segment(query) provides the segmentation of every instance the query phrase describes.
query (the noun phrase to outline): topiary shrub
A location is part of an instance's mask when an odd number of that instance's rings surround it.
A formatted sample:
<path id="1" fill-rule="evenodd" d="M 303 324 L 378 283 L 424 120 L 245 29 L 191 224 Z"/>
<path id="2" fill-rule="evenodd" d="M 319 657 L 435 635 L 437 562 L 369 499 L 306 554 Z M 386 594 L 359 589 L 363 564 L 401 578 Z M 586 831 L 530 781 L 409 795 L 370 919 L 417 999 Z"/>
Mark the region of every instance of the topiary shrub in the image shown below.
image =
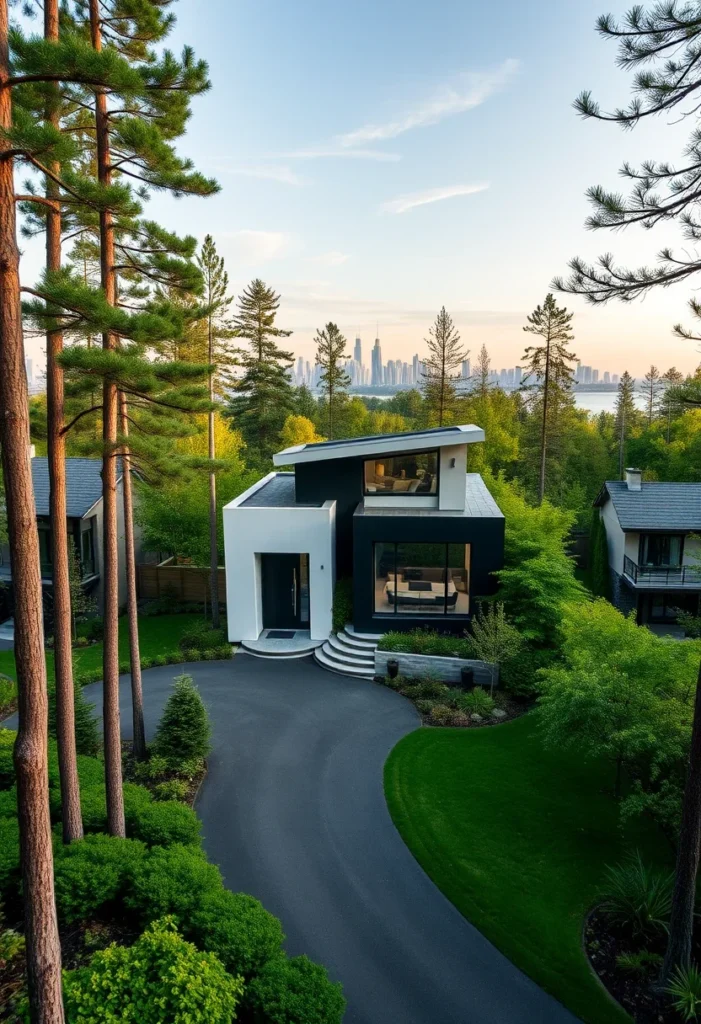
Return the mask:
<path id="1" fill-rule="evenodd" d="M 57 909 L 60 917 L 66 923 L 87 919 L 111 904 L 115 905 L 123 899 L 135 866 L 146 856 L 146 847 L 142 842 L 99 834 L 85 836 L 83 840 L 67 845 L 57 846 L 54 861 L 54 872 Z"/>
<path id="2" fill-rule="evenodd" d="M 257 976 L 249 984 L 246 991 L 246 1001 L 255 1024 L 341 1024 L 346 1005 L 340 984 L 331 982 L 325 969 L 304 956 L 289 958 L 281 956 L 268 962 Z"/>
<path id="3" fill-rule="evenodd" d="M 114 944 L 94 954 L 88 967 L 64 973 L 64 992 L 68 1024 L 116 1024 L 127 1020 L 143 1024 L 230 1024 L 236 1016 L 236 1007 L 243 993 L 243 979 L 229 975 L 214 954 L 199 951 L 179 935 L 172 920 L 166 919 L 152 923 L 133 946 L 125 947 Z"/>
<path id="4" fill-rule="evenodd" d="M 259 971 L 271 959 L 279 955 L 284 937 L 280 921 L 266 910 L 259 901 L 250 895 L 235 893 L 222 888 L 219 892 L 208 892 L 182 929 L 199 947 L 215 953 L 229 970 L 248 978 Z"/>
<path id="5" fill-rule="evenodd" d="M 146 858 L 135 868 L 129 892 L 125 898 L 125 906 L 143 923 L 171 913 L 184 928 L 208 895 L 220 893 L 224 887 L 218 867 L 207 862 L 203 853 L 195 846 L 176 846 L 169 847 L 153 847 Z"/>
<path id="6" fill-rule="evenodd" d="M 172 762 L 181 762 L 185 759 L 206 757 L 210 749 L 210 738 L 211 728 L 206 708 L 191 676 L 184 674 L 174 678 L 174 689 L 165 706 L 157 731 L 154 746 L 157 753 Z"/>
<path id="7" fill-rule="evenodd" d="M 132 820 L 129 833 L 151 846 L 170 846 L 178 843 L 185 846 L 201 843 L 200 822 L 193 810 L 184 804 L 173 800 L 159 802 L 152 802 L 139 808 Z"/>

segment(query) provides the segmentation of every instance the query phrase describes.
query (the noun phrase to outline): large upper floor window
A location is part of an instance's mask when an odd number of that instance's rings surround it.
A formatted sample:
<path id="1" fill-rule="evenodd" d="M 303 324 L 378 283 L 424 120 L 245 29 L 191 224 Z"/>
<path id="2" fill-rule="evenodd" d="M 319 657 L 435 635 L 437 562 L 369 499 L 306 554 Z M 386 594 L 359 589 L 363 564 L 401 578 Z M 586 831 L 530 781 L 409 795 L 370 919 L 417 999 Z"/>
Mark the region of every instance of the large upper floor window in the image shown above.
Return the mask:
<path id="1" fill-rule="evenodd" d="M 640 554 L 639 561 L 642 566 L 661 567 L 679 567 L 682 563 L 683 541 L 683 535 L 661 534 L 642 534 L 640 540 Z"/>
<path id="2" fill-rule="evenodd" d="M 437 494 L 438 466 L 438 451 L 411 453 L 392 456 L 380 456 L 375 459 L 364 461 L 364 494 L 369 495 L 433 495 Z"/>

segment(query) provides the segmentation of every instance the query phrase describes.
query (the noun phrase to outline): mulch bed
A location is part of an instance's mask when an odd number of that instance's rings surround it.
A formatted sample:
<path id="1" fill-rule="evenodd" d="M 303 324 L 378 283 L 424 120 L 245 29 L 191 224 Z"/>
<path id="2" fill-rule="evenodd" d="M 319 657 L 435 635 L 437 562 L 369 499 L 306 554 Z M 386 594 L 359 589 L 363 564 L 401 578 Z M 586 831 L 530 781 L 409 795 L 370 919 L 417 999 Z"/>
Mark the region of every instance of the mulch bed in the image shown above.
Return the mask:
<path id="1" fill-rule="evenodd" d="M 636 953 L 645 950 L 664 956 L 665 947 L 664 937 L 656 941 L 644 940 L 636 943 L 626 936 L 611 929 L 610 925 L 598 911 L 594 910 L 587 919 L 584 930 L 584 944 L 591 966 L 608 992 L 630 1015 L 637 1024 L 680 1024 L 681 1016 L 671 1005 L 669 996 L 651 991 L 661 965 L 652 965 L 645 975 L 633 975 L 620 969 L 616 962 L 618 956 L 627 953 Z M 698 962 L 698 951 L 693 958 Z"/>

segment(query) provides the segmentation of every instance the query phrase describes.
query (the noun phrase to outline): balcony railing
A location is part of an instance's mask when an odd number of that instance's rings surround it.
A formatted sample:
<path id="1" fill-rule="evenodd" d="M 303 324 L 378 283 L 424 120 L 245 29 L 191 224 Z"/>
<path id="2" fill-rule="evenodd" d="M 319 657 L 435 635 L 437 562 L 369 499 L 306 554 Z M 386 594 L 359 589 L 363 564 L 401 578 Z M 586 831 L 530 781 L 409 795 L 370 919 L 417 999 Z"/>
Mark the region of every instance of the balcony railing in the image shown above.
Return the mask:
<path id="1" fill-rule="evenodd" d="M 641 566 L 628 557 L 624 555 L 624 572 L 637 586 L 664 587 L 692 587 L 701 588 L 701 566 Z"/>

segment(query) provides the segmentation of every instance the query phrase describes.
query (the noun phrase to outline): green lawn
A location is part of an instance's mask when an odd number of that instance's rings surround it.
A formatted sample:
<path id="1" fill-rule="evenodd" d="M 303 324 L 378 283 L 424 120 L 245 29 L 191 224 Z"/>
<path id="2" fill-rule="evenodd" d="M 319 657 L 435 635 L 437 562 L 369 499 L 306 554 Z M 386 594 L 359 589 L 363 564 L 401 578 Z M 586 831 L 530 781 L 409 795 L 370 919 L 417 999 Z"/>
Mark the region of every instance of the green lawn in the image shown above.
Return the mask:
<path id="1" fill-rule="evenodd" d="M 195 614 L 174 614 L 176 615 L 144 616 L 139 619 L 140 652 L 142 658 L 150 658 L 177 650 L 179 638 L 186 629 L 195 622 L 201 620 L 202 616 Z M 73 651 L 74 670 L 76 674 L 100 669 L 102 664 L 102 644 L 96 644 L 87 648 L 78 648 Z M 126 616 L 119 619 L 119 652 L 120 662 L 129 662 L 128 623 Z M 15 678 L 15 663 L 13 651 L 0 651 L 0 673 Z M 53 653 L 47 650 L 47 671 L 50 682 L 54 679 Z"/>
<path id="2" fill-rule="evenodd" d="M 670 857 L 663 840 L 650 824 L 634 821 L 622 834 L 617 808 L 610 794 L 611 774 L 608 764 L 583 762 L 574 752 L 544 749 L 538 736 L 535 712 L 513 722 L 479 730 L 424 728 L 410 734 L 394 748 L 385 766 L 385 790 L 392 817 L 412 852 L 433 880 L 466 917 L 511 960 L 582 1019 L 593 1024 L 620 1024 L 630 1018 L 610 1000 L 589 968 L 581 943 L 583 917 L 592 903 L 605 866 L 620 859 L 625 851 L 639 847 L 645 856 L 657 860 Z"/>

